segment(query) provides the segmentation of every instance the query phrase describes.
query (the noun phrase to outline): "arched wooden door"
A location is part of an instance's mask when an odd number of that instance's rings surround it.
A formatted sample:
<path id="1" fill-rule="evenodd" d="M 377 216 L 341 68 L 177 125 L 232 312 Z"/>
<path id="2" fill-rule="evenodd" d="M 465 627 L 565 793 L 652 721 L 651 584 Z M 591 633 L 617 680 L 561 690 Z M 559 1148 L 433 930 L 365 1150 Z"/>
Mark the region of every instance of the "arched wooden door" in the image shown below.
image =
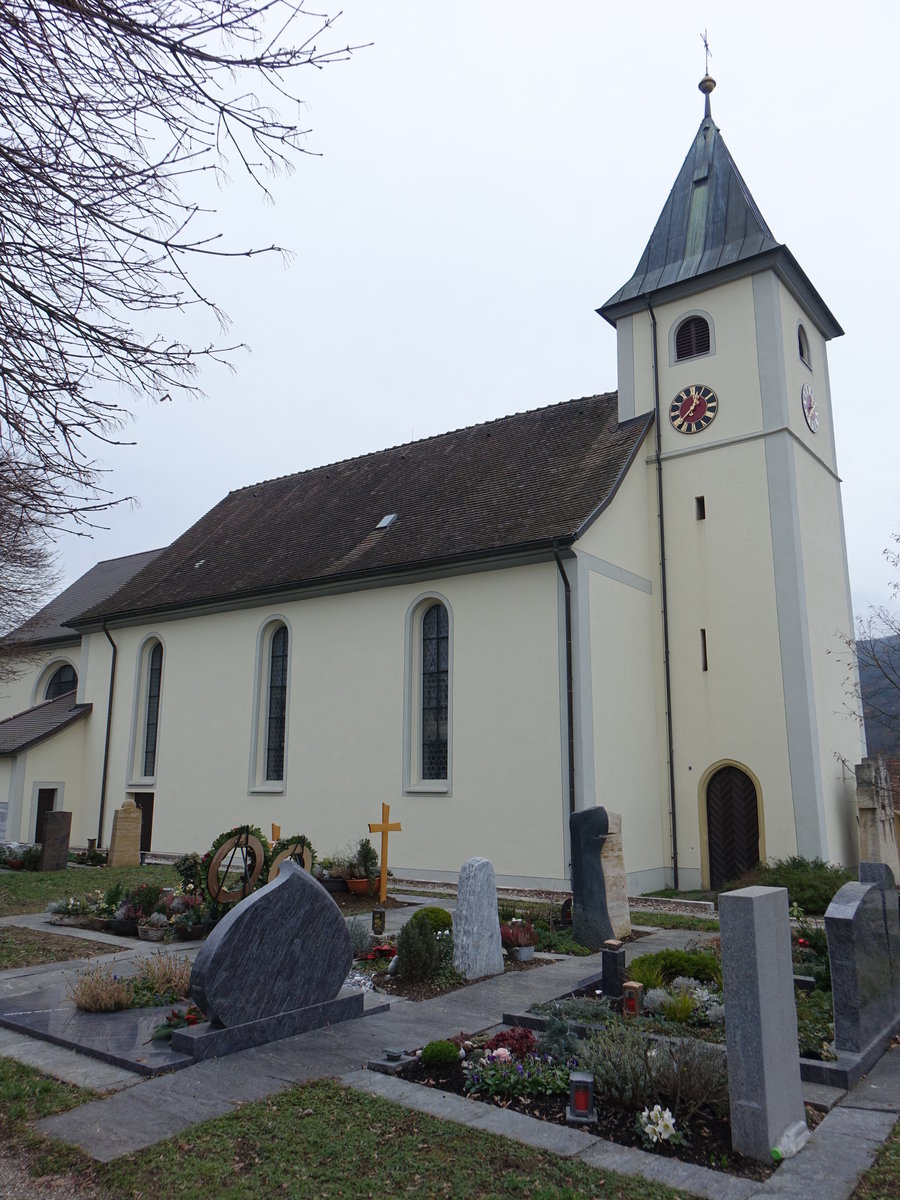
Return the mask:
<path id="1" fill-rule="evenodd" d="M 710 888 L 715 889 L 739 877 L 756 865 L 760 858 L 760 836 L 758 814 L 758 800 L 755 785 L 747 774 L 735 766 L 726 766 L 715 772 L 707 784 L 706 799 Z"/>

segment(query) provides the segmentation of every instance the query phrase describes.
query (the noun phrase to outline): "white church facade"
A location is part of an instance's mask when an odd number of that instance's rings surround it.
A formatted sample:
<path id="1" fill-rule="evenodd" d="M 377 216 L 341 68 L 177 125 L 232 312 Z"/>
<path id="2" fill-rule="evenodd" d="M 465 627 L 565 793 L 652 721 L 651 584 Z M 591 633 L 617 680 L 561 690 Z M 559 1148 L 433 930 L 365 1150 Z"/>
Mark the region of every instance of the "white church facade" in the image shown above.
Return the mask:
<path id="1" fill-rule="evenodd" d="M 568 814 L 598 804 L 622 815 L 625 864 L 633 891 L 720 884 L 760 858 L 799 854 L 853 864 L 857 857 L 853 766 L 862 755 L 860 725 L 845 712 L 838 636 L 853 633 L 826 348 L 841 329 L 786 246 L 773 239 L 712 120 L 707 112 L 634 275 L 598 312 L 616 329 L 618 391 L 525 413 L 235 491 L 166 549 L 100 564 L 6 641 L 26 665 L 0 699 L 0 838 L 33 841 L 47 806 L 72 811 L 72 844 L 109 843 L 113 811 L 130 795 L 143 807 L 145 847 L 161 853 L 203 852 L 220 831 L 243 822 L 306 835 L 321 855 L 357 842 L 386 800 L 404 829 L 391 842 L 396 874 L 449 881 L 472 854 L 491 857 L 501 884 L 565 888 L 569 878 Z"/>

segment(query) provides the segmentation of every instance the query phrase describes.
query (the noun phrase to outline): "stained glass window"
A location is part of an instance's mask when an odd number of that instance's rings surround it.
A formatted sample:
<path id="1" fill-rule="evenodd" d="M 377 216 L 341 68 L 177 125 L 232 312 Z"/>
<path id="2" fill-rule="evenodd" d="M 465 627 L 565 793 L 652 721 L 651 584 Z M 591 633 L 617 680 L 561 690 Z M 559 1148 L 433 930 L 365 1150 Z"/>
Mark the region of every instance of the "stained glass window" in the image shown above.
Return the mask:
<path id="1" fill-rule="evenodd" d="M 143 764 L 143 778 L 152 778 L 156 772 L 156 757 L 161 679 L 161 672 L 163 652 L 161 644 L 157 642 L 150 653 L 148 663 L 147 696 Z"/>
<path id="2" fill-rule="evenodd" d="M 51 677 L 47 686 L 45 696 L 45 700 L 51 700 L 77 689 L 77 675 L 75 670 L 70 664 L 65 664 L 57 669 Z"/>
<path id="3" fill-rule="evenodd" d="M 443 604 L 435 603 L 424 612 L 422 627 L 422 778 L 428 780 L 442 780 L 447 778 L 448 754 L 449 630 L 448 613 Z"/>
<path id="4" fill-rule="evenodd" d="M 288 647 L 288 630 L 282 624 L 273 632 L 270 643 L 270 655 L 266 752 L 266 781 L 281 781 L 284 777 L 284 766 Z"/>

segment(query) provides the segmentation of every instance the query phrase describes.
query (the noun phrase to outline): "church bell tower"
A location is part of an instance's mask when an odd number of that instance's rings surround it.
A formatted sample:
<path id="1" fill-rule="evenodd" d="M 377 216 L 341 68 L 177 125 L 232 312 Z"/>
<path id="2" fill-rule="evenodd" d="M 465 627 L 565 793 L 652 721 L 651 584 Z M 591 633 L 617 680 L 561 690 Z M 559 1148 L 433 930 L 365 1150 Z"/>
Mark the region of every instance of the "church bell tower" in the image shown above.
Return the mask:
<path id="1" fill-rule="evenodd" d="M 650 411 L 655 413 L 655 441 L 647 464 L 656 505 L 648 534 L 659 546 L 659 717 L 666 729 L 668 796 L 663 800 L 678 886 L 718 886 L 762 859 L 798 854 L 845 862 L 856 860 L 852 768 L 861 754 L 860 728 L 845 711 L 840 637 L 853 631 L 826 344 L 843 331 L 788 248 L 774 239 L 710 114 L 714 81 L 707 75 L 699 85 L 705 97 L 705 115 L 633 276 L 597 311 L 617 328 L 619 420 Z"/>

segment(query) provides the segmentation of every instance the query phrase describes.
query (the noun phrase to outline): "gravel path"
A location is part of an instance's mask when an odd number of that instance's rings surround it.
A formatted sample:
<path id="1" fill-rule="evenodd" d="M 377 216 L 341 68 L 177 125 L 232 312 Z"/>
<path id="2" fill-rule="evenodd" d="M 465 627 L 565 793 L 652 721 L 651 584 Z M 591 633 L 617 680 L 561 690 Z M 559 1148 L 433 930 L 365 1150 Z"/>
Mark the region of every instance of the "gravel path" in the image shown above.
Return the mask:
<path id="1" fill-rule="evenodd" d="M 0 1156 L 0 1199 L 5 1200 L 108 1200 L 108 1196 L 88 1183 L 66 1175 L 49 1175 L 36 1178 L 31 1175 L 27 1158 L 3 1152 Z"/>

